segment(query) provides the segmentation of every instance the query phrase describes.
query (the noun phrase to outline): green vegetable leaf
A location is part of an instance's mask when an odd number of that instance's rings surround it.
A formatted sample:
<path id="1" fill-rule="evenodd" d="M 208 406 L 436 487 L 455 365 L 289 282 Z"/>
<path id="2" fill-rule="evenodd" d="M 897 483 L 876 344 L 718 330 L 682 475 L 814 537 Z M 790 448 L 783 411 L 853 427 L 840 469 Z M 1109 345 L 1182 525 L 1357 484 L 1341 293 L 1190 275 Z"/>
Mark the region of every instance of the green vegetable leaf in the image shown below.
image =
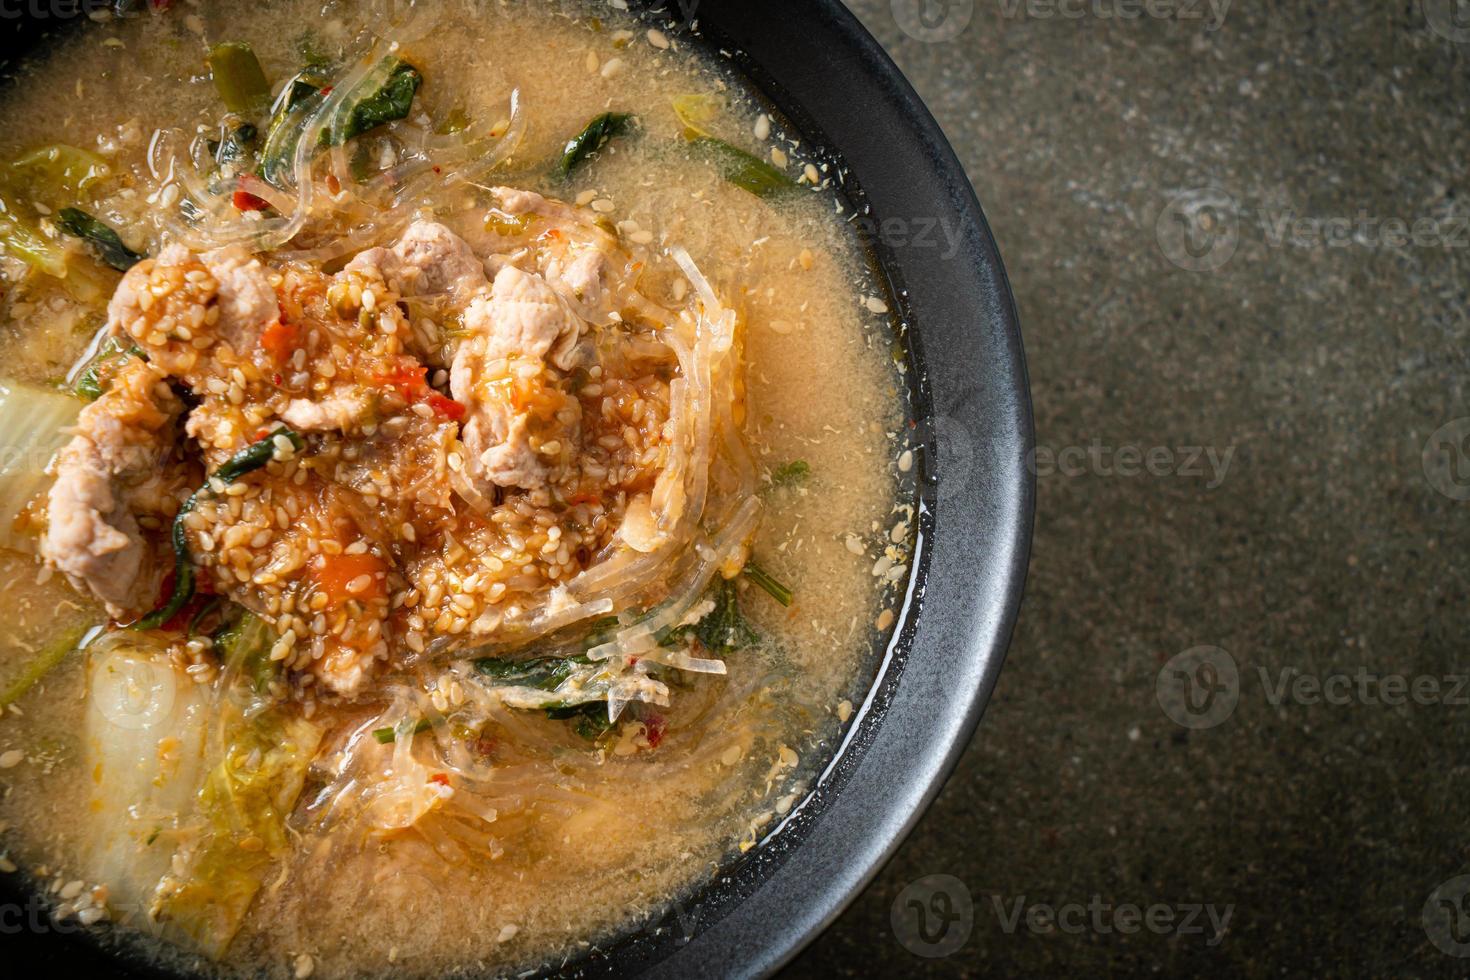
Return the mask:
<path id="1" fill-rule="evenodd" d="M 264 693 L 277 674 L 277 664 L 270 659 L 270 652 L 277 636 L 264 620 L 250 612 L 244 612 L 235 622 L 218 630 L 213 637 L 215 649 L 223 662 L 242 676 L 249 679 L 256 693 Z"/>
<path id="2" fill-rule="evenodd" d="M 77 648 L 84 631 L 78 627 L 66 631 L 56 637 L 20 670 L 18 674 L 0 691 L 0 710 L 4 708 L 20 698 Z"/>
<path id="3" fill-rule="evenodd" d="M 292 114 L 310 100 L 320 98 L 319 93 L 328 83 L 328 77 L 317 67 L 308 67 L 288 81 L 273 106 L 261 154 L 260 176 L 277 187 L 282 186 L 281 178 L 292 166 L 300 138 L 302 119 L 298 116 L 292 125 Z"/>
<path id="4" fill-rule="evenodd" d="M 696 638 L 712 653 L 726 655 L 759 642 L 759 635 L 744 617 L 739 608 L 737 591 L 733 582 L 717 575 L 706 596 L 714 601 L 714 608 L 696 623 L 675 628 L 661 641 L 664 646 L 672 646 L 683 642 L 690 636 Z"/>
<path id="5" fill-rule="evenodd" d="M 249 123 L 242 123 L 228 129 L 221 141 L 210 140 L 207 146 L 217 165 L 224 166 L 242 161 L 248 160 L 253 153 L 258 133 L 257 127 Z"/>
<path id="6" fill-rule="evenodd" d="M 292 842 L 285 822 L 301 792 L 309 764 L 321 741 L 322 729 L 280 708 L 271 708 L 257 715 L 220 722 L 225 734 L 224 755 L 206 775 L 197 797 L 197 810 L 204 823 L 201 842 L 186 855 L 186 867 L 174 887 L 161 892 L 156 902 L 156 917 L 179 929 L 207 956 L 219 958 L 230 944 L 260 888 L 266 883 L 276 862 L 289 851 Z"/>
<path id="7" fill-rule="evenodd" d="M 113 229 L 92 215 L 78 208 L 68 207 L 61 210 L 57 216 L 57 223 L 64 231 L 87 242 L 101 260 L 116 270 L 125 272 L 146 256 L 127 247 Z"/>
<path id="8" fill-rule="evenodd" d="M 76 199 L 93 186 L 111 174 L 111 169 L 106 161 L 95 153 L 67 144 L 49 144 L 30 151 L 11 161 L 9 168 L 29 197 Z"/>
<path id="9" fill-rule="evenodd" d="M 34 225 L 18 216 L 15 204 L 0 197 L 0 244 L 11 254 L 33 268 L 57 278 L 64 278 L 67 274 L 66 252 L 60 245 L 44 236 Z"/>
<path id="10" fill-rule="evenodd" d="M 252 48 L 244 42 L 225 42 L 216 45 L 208 52 L 207 59 L 216 89 L 221 99 L 230 111 L 247 115 L 254 115 L 262 112 L 269 106 L 271 87 Z"/>
<path id="11" fill-rule="evenodd" d="M 608 720 L 608 706 L 606 701 L 592 701 L 570 706 L 546 708 L 547 719 L 574 721 L 573 729 L 579 736 L 592 740 L 612 729 L 613 723 Z"/>
<path id="12" fill-rule="evenodd" d="M 759 197 L 766 198 L 797 190 L 798 185 L 789 176 L 765 161 L 720 139 L 702 136 L 688 141 L 695 151 L 715 165 L 720 171 L 725 180 Z"/>
<path id="13" fill-rule="evenodd" d="M 352 107 L 340 137 L 344 141 L 358 136 L 376 127 L 408 116 L 415 95 L 424 78 L 414 66 L 402 61 L 396 61 L 382 86 Z M 333 145 L 334 135 L 330 127 L 323 131 L 320 141 L 323 146 Z"/>
<path id="14" fill-rule="evenodd" d="M 585 656 L 574 656 L 565 658 L 549 657 L 517 661 L 494 657 L 479 658 L 473 662 L 477 672 L 506 686 L 528 687 L 552 692 L 566 680 L 577 666 L 584 666 L 592 662 Z"/>
<path id="15" fill-rule="evenodd" d="M 78 378 L 73 389 L 74 393 L 85 401 L 93 401 L 100 397 L 110 385 L 114 376 L 128 357 L 134 356 L 147 359 L 142 350 L 132 343 L 125 344 L 115 337 L 105 341 Z"/>
<path id="16" fill-rule="evenodd" d="M 624 132 L 635 117 L 628 113 L 607 112 L 593 118 L 578 135 L 569 140 L 555 169 L 556 176 L 564 179 L 589 156 L 603 147 L 611 138 Z"/>

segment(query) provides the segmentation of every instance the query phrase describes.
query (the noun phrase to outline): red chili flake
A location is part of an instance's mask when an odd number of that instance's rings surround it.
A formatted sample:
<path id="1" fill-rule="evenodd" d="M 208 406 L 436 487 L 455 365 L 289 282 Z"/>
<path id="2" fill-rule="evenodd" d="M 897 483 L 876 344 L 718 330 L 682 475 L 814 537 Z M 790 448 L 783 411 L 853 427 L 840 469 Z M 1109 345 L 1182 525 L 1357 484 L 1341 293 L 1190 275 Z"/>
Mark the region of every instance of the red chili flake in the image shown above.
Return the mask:
<path id="1" fill-rule="evenodd" d="M 232 199 L 233 206 L 238 210 L 243 212 L 254 211 L 263 211 L 270 207 L 268 202 L 244 190 L 238 189 L 234 192 Z"/>
<path id="2" fill-rule="evenodd" d="M 283 380 L 282 376 L 278 373 L 273 373 L 272 378 L 273 384 L 278 387 L 283 386 Z"/>
<path id="3" fill-rule="evenodd" d="M 462 404 L 446 397 L 437 392 L 431 392 L 424 400 L 438 416 L 454 421 L 460 421 L 466 413 L 466 407 Z"/>
<path id="4" fill-rule="evenodd" d="M 445 786 L 449 786 L 449 779 L 446 773 L 435 773 L 429 777 L 428 781 L 434 783 Z"/>
<path id="5" fill-rule="evenodd" d="M 661 715 L 651 713 L 646 717 L 642 719 L 645 727 L 645 737 L 651 750 L 656 749 L 664 738 L 666 732 L 667 724 L 665 720 Z"/>

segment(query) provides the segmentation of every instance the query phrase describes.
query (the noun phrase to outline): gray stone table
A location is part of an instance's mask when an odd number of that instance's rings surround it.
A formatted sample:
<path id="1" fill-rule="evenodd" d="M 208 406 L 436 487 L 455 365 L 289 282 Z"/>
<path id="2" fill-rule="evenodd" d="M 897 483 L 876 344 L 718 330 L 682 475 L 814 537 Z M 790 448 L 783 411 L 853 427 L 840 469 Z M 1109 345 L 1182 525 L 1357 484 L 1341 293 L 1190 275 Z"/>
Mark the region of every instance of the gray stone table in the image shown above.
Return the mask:
<path id="1" fill-rule="evenodd" d="M 1470 14 L 1457 21 L 1451 0 L 1304 2 L 1152 0 L 952 0 L 913 20 L 917 0 L 856 0 L 853 8 L 898 61 L 948 133 L 988 213 L 1014 285 L 1028 351 L 1038 432 L 1038 516 L 1027 595 L 1005 669 L 975 740 L 942 795 L 893 862 L 830 931 L 788 968 L 788 976 L 1178 975 L 1466 975 L 1470 961 L 1470 853 L 1470 627 L 1464 546 L 1470 484 L 1466 277 L 1470 264 Z"/>

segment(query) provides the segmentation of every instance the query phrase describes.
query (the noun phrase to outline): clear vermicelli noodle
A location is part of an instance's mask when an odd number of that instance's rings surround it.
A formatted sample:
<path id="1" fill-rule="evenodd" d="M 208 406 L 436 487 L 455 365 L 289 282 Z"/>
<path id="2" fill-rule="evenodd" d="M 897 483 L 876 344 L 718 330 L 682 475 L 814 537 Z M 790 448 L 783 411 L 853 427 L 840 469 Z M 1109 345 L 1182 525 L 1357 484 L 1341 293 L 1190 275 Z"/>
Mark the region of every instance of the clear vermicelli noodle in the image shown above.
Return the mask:
<path id="1" fill-rule="evenodd" d="M 437 975 L 461 969 L 510 973 L 563 962 L 654 917 L 761 843 L 804 796 L 862 700 L 912 559 L 911 463 L 894 332 L 830 167 L 724 65 L 668 26 L 601 3 L 297 0 L 235 6 L 204 1 L 90 23 L 20 72 L 3 97 L 0 143 L 0 425 L 21 463 L 0 467 L 7 530 L 0 542 L 0 853 L 56 916 L 183 972 L 241 976 Z"/>

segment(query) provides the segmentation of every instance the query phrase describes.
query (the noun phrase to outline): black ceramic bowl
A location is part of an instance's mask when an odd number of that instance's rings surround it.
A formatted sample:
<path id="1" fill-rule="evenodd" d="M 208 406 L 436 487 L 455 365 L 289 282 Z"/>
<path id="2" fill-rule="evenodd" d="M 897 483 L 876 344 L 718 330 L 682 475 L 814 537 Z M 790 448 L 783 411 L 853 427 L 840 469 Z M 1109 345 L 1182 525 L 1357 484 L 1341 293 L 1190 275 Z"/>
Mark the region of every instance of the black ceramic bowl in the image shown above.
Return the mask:
<path id="1" fill-rule="evenodd" d="M 886 862 L 938 791 L 972 734 L 998 674 L 1021 596 L 1029 549 L 1035 485 L 1027 465 L 1033 434 L 1019 326 L 999 254 L 968 180 L 933 118 L 880 46 L 837 0 L 679 0 L 640 4 L 695 42 L 720 51 L 832 163 L 902 319 L 920 518 L 911 582 L 892 642 L 880 653 L 876 677 L 841 746 L 807 797 L 752 851 L 657 921 L 551 973 L 572 976 L 744 977 L 771 974 L 828 926 Z M 0 885 L 0 926 L 8 963 L 30 960 L 65 974 L 93 969 L 114 976 L 151 976 L 153 969 L 109 951 L 84 930 L 49 925 L 30 916 L 33 904 L 9 875 Z M 102 0 L 34 0 L 0 6 L 0 63 L 11 64 L 61 31 L 86 28 L 75 7 Z"/>

